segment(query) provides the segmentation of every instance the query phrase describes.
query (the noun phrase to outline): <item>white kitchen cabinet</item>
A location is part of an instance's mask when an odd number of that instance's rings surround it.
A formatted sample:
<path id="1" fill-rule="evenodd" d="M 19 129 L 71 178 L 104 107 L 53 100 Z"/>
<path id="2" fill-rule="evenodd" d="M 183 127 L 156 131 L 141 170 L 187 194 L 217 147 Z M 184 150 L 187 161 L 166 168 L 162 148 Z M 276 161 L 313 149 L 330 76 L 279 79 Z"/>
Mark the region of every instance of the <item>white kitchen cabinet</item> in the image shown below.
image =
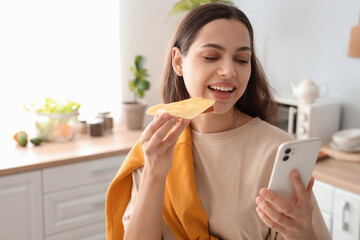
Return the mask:
<path id="1" fill-rule="evenodd" d="M 333 236 L 334 240 L 339 239 L 356 240 L 360 240 L 360 195 L 353 193 L 337 188 L 336 188 L 334 192 L 334 202 L 333 225 Z"/>
<path id="2" fill-rule="evenodd" d="M 44 200 L 44 231 L 46 240 L 59 240 L 82 239 L 86 240 L 97 239 L 106 239 L 105 216 L 105 202 L 107 190 L 111 181 L 115 176 L 126 155 L 122 155 L 83 162 L 64 165 L 55 167 L 43 169 Z"/>
<path id="3" fill-rule="evenodd" d="M 0 177 L 0 240 L 44 240 L 106 240 L 105 212 L 105 202 L 107 190 L 111 181 L 115 176 L 126 155 L 120 155 L 75 163 L 71 163 L 63 165 L 30 172 L 5 176 Z"/>
<path id="4" fill-rule="evenodd" d="M 333 198 L 334 186 L 316 180 L 313 188 L 314 196 L 315 194 L 320 209 L 325 222 L 330 233 L 332 233 L 332 222 L 333 202 Z"/>
<path id="5" fill-rule="evenodd" d="M 62 233 L 47 237 L 46 238 L 45 240 L 65 240 L 63 239 L 70 240 L 106 240 L 106 226 L 105 221 L 94 224 L 88 225 L 84 227 L 77 228 L 73 230 L 67 231 Z"/>
<path id="6" fill-rule="evenodd" d="M 42 200 L 42 193 L 41 170 L 0 177 L 0 239 L 6 239 L 10 240 L 14 239 L 29 240 L 43 240 L 43 223 Z"/>
<path id="7" fill-rule="evenodd" d="M 48 235 L 63 232 L 75 228 L 98 222 L 105 222 L 105 201 L 106 191 L 109 185 L 108 181 L 96 184 L 94 184 L 89 186 L 76 188 L 71 189 L 46 195 L 44 199 L 45 213 L 45 230 Z"/>
<path id="8" fill-rule="evenodd" d="M 317 200 L 325 221 L 331 233 L 334 240 L 360 240 L 360 195 L 355 193 L 350 192 L 328 184 L 316 180 L 313 190 Z"/>

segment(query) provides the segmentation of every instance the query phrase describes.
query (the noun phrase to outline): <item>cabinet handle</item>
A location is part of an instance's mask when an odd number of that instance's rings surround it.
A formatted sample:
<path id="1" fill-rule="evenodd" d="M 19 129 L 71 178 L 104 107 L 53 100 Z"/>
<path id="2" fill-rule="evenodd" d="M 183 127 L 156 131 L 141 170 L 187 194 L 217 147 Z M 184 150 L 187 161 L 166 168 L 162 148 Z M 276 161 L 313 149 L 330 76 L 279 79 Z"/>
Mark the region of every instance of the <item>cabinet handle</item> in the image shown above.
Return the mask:
<path id="1" fill-rule="evenodd" d="M 92 204 L 93 208 L 94 207 L 104 206 L 105 204 L 105 200 L 101 200 L 103 201 L 99 201 Z"/>
<path id="2" fill-rule="evenodd" d="M 107 168 L 103 168 L 97 169 L 91 171 L 91 174 L 97 175 L 98 174 L 102 174 L 109 171 L 116 171 L 117 168 L 111 167 Z"/>
<path id="3" fill-rule="evenodd" d="M 345 202 L 342 202 L 342 230 L 347 231 L 348 229 L 348 224 L 345 218 L 346 209 L 347 211 L 349 208 L 349 203 L 347 201 L 343 201 Z"/>

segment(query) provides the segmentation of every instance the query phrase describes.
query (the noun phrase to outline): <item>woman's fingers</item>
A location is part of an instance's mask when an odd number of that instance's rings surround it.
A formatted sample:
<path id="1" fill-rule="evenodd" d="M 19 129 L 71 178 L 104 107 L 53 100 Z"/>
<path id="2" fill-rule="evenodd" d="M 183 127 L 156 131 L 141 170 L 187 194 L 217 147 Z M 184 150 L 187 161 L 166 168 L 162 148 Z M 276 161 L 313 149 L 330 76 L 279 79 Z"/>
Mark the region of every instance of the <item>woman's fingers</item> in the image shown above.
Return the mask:
<path id="1" fill-rule="evenodd" d="M 309 197 L 309 195 L 305 186 L 301 179 L 301 178 L 298 171 L 297 170 L 293 170 L 291 174 L 291 176 L 295 190 L 297 199 L 299 203 L 306 202 L 306 201 Z"/>
<path id="2" fill-rule="evenodd" d="M 170 117 L 166 122 L 157 129 L 151 137 L 150 141 L 151 141 L 157 144 L 161 143 L 165 138 L 171 129 L 175 124 L 177 122 L 177 118 L 173 117 Z"/>
<path id="3" fill-rule="evenodd" d="M 308 185 L 307 190 L 307 191 L 311 197 L 311 195 L 313 186 L 314 186 L 314 181 L 315 181 L 314 177 L 311 177 L 311 178 Z"/>
<path id="4" fill-rule="evenodd" d="M 276 223 L 270 218 L 267 215 L 259 206 L 256 209 L 258 215 L 266 225 L 272 229 L 277 232 L 281 232 L 282 233 L 286 231 L 286 228 Z"/>
<path id="5" fill-rule="evenodd" d="M 167 121 L 172 117 L 167 113 L 164 113 L 157 117 L 155 116 L 153 121 L 147 126 L 140 138 L 141 142 L 143 143 L 150 140 L 151 138 L 158 129 Z"/>
<path id="6" fill-rule="evenodd" d="M 171 131 L 166 137 L 164 140 L 164 142 L 169 142 L 171 144 L 175 144 L 178 138 L 183 131 L 186 127 L 190 121 L 186 119 L 179 119 L 172 130 Z"/>
<path id="7" fill-rule="evenodd" d="M 259 216 L 266 225 L 279 232 L 287 239 L 289 238 L 300 239 L 311 239 L 308 237 L 312 234 L 311 228 L 313 208 L 311 200 L 311 193 L 314 182 L 313 178 L 311 179 L 307 188 L 304 185 L 298 172 L 296 170 L 291 173 L 291 176 L 296 194 L 293 200 L 286 200 L 279 197 L 267 189 L 264 188 L 259 191 L 260 195 L 255 200 L 258 206 L 256 209 Z M 305 237 L 307 233 L 309 236 Z"/>
<path id="8" fill-rule="evenodd" d="M 274 222 L 282 226 L 287 226 L 291 220 L 291 219 L 282 214 L 273 208 L 269 202 L 265 201 L 262 197 L 258 196 L 255 200 L 258 206 L 259 208 L 260 206 L 261 211 L 266 214 L 267 218 L 268 217 Z"/>
<path id="9" fill-rule="evenodd" d="M 276 208 L 276 210 L 292 218 L 296 217 L 297 212 L 294 212 L 295 208 L 292 205 L 290 201 L 287 201 L 279 197 L 275 194 L 270 191 L 270 190 L 264 188 L 262 189 L 261 189 L 259 193 L 264 199 Z"/>

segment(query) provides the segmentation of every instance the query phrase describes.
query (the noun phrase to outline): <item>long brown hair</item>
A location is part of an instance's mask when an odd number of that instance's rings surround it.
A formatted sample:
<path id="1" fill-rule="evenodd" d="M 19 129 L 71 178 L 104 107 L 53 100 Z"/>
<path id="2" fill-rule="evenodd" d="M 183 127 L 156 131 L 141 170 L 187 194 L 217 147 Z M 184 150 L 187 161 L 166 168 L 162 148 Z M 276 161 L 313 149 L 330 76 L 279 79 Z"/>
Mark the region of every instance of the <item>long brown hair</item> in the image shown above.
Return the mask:
<path id="1" fill-rule="evenodd" d="M 251 53 L 251 64 L 252 68 L 249 81 L 246 90 L 240 99 L 235 103 L 235 107 L 253 117 L 258 117 L 270 123 L 275 123 L 277 116 L 277 108 L 272 95 L 270 86 L 267 80 L 262 67 L 259 62 L 255 54 L 253 29 L 249 20 L 245 14 L 240 10 L 233 6 L 221 3 L 211 3 L 198 6 L 186 14 L 180 22 L 175 31 L 170 42 L 169 49 L 164 68 L 162 79 L 162 98 L 164 103 L 168 103 L 188 99 L 190 96 L 185 86 L 183 78 L 176 74 L 172 66 L 172 51 L 173 47 L 178 47 L 183 55 L 185 56 L 201 28 L 208 23 L 217 19 L 234 19 L 243 23 L 247 28 L 250 35 Z"/>

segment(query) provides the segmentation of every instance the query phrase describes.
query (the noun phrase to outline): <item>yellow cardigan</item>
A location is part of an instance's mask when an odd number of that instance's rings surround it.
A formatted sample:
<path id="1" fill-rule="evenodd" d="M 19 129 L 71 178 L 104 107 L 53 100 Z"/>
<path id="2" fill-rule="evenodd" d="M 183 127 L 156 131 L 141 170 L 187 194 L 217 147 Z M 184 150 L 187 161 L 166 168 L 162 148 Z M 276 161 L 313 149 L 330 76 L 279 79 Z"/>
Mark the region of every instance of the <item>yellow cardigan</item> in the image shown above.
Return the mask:
<path id="1" fill-rule="evenodd" d="M 177 239 L 218 239 L 209 235 L 208 217 L 202 206 L 197 194 L 195 181 L 193 159 L 191 133 L 189 125 L 180 136 L 175 146 L 173 163 L 166 180 L 164 199 L 164 204 L 163 217 Z M 144 166 L 144 155 L 141 144 L 138 140 L 136 145 L 132 148 L 118 172 L 109 187 L 106 199 L 106 218 L 107 240 L 114 240 L 123 239 L 124 231 L 124 227 L 122 223 L 122 218 L 129 202 L 131 196 L 132 184 L 132 172 L 138 168 Z"/>

